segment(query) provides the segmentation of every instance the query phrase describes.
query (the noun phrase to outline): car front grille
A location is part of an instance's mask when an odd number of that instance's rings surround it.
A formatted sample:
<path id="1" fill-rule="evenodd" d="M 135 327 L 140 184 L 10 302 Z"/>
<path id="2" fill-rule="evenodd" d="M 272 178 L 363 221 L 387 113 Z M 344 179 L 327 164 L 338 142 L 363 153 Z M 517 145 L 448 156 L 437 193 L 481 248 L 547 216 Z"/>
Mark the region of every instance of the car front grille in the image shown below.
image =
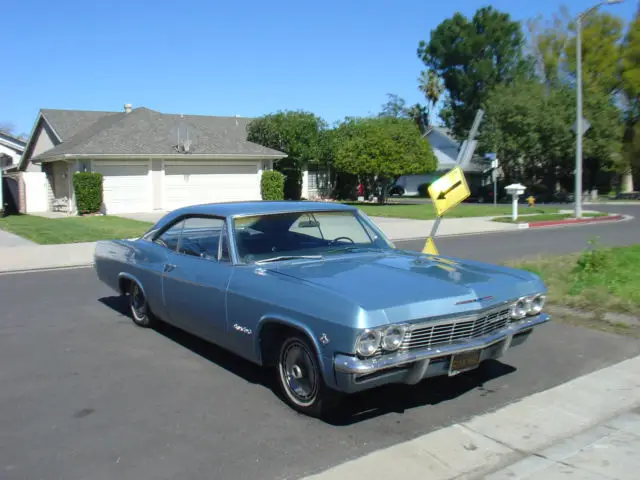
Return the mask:
<path id="1" fill-rule="evenodd" d="M 414 325 L 407 334 L 399 350 L 409 350 L 423 348 L 428 348 L 460 342 L 487 335 L 504 328 L 510 320 L 510 308 L 502 308 L 487 313 L 483 316 L 473 317 L 468 316 L 441 321 L 426 322 Z"/>

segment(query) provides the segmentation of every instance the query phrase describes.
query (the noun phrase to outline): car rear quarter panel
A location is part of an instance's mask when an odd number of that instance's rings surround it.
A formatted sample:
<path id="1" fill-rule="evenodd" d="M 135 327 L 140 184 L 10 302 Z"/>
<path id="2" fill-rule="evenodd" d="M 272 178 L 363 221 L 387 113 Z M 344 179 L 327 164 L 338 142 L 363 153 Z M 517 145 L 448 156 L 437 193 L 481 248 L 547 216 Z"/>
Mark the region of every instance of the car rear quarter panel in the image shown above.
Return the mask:
<path id="1" fill-rule="evenodd" d="M 164 312 L 164 303 L 162 297 L 161 279 L 159 275 L 159 270 L 166 257 L 164 250 L 159 246 L 140 240 L 114 240 L 97 242 L 95 254 L 94 265 L 98 278 L 118 293 L 126 293 L 121 291 L 121 278 L 136 280 L 143 290 L 152 311 L 161 316 Z"/>

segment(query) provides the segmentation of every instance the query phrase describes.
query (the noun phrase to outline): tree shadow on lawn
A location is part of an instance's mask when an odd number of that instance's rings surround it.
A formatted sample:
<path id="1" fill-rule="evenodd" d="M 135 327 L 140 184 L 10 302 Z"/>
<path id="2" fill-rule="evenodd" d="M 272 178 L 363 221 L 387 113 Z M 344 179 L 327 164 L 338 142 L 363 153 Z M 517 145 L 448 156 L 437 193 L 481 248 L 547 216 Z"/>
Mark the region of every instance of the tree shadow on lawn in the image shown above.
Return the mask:
<path id="1" fill-rule="evenodd" d="M 491 394 L 493 390 L 484 388 L 484 383 L 514 372 L 516 368 L 496 360 L 486 360 L 478 369 L 452 377 L 444 376 L 427 379 L 414 386 L 398 384 L 384 386 L 345 396 L 334 411 L 323 420 L 332 426 L 347 426 L 370 420 L 389 413 L 403 413 L 407 410 L 437 404 L 454 399 L 476 389 L 483 391 L 482 396 Z M 275 369 L 266 370 L 224 349 L 160 320 L 154 330 L 165 337 L 250 383 L 260 385 L 271 390 L 280 400 L 284 401 L 276 382 Z M 99 299 L 101 303 L 129 319 L 130 314 L 126 297 L 113 296 Z"/>

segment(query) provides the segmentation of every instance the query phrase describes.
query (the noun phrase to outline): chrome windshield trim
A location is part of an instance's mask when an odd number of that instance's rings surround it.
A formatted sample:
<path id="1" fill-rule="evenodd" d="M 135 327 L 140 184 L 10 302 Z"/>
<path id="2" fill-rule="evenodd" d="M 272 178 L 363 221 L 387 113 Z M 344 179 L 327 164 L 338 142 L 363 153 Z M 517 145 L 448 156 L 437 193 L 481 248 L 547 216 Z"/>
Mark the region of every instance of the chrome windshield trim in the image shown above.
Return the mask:
<path id="1" fill-rule="evenodd" d="M 468 341 L 455 344 L 448 344 L 433 348 L 428 348 L 417 350 L 402 351 L 392 354 L 363 359 L 354 356 L 339 354 L 335 355 L 334 366 L 336 371 L 351 374 L 370 374 L 378 371 L 405 365 L 418 361 L 459 353 L 480 348 L 485 348 L 519 333 L 549 321 L 551 317 L 546 312 L 533 317 L 528 317 L 522 320 L 515 321 L 506 328 L 483 337 L 475 338 Z"/>

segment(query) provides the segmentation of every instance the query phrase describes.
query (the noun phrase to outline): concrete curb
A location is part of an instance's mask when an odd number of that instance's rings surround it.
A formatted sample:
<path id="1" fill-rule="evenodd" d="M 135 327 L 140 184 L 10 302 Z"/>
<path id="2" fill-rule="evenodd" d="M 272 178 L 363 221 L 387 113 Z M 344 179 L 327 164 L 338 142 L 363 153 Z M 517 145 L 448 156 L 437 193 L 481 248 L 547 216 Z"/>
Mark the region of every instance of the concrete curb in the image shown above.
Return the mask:
<path id="1" fill-rule="evenodd" d="M 556 226 L 567 225 L 565 226 L 580 224 L 596 223 L 606 221 L 611 221 L 622 220 L 625 216 L 617 214 L 616 215 L 612 215 L 597 217 L 591 217 L 576 219 L 572 219 L 554 220 L 535 222 L 527 223 L 528 227 L 522 227 L 525 228 L 536 228 L 552 226 Z"/>
<path id="2" fill-rule="evenodd" d="M 402 478 L 408 480 L 429 478 L 436 480 L 485 478 L 486 474 L 533 455 L 563 440 L 586 431 L 603 422 L 640 406 L 640 355 L 619 363 L 577 378 L 556 387 L 531 395 L 497 410 L 427 434 L 421 437 L 377 451 L 306 478 L 310 480 L 341 480 L 345 478 Z"/>
<path id="3" fill-rule="evenodd" d="M 65 265 L 51 266 L 39 266 L 29 267 L 17 269 L 0 269 L 0 276 L 5 275 L 17 274 L 26 273 L 34 273 L 51 271 L 66 270 L 85 268 L 93 268 L 93 262 L 90 263 L 84 262 L 82 263 L 74 263 Z"/>

